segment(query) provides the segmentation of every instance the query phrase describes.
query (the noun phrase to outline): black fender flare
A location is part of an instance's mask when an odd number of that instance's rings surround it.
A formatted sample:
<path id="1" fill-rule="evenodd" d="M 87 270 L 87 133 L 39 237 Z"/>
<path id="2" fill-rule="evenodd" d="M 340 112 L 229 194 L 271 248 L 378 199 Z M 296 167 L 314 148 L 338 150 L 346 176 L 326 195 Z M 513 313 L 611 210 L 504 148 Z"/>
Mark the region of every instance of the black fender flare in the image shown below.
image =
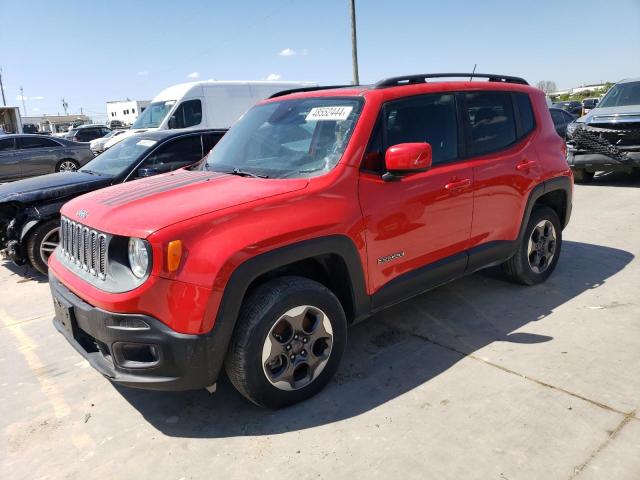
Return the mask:
<path id="1" fill-rule="evenodd" d="M 563 229 L 565 228 L 569 221 L 571 215 L 572 203 L 572 182 L 571 177 L 567 175 L 563 175 L 543 182 L 535 186 L 530 193 L 527 202 L 523 216 L 516 245 L 520 245 L 520 243 L 523 239 L 525 234 L 525 230 L 534 206 L 538 200 L 544 195 L 553 191 L 564 191 L 566 196 L 565 217 L 560 219 Z"/>
<path id="2" fill-rule="evenodd" d="M 353 241 L 345 235 L 331 235 L 303 241 L 288 245 L 260 254 L 245 261 L 235 268 L 226 284 L 213 327 L 206 335 L 212 338 L 210 365 L 214 370 L 212 374 L 216 379 L 224 362 L 228 346 L 234 331 L 243 300 L 251 283 L 260 276 L 281 267 L 295 262 L 328 254 L 339 255 L 345 263 L 349 277 L 346 281 L 350 281 L 355 320 L 359 320 L 369 315 L 371 310 L 370 298 L 367 293 L 364 272 L 358 251 Z"/>

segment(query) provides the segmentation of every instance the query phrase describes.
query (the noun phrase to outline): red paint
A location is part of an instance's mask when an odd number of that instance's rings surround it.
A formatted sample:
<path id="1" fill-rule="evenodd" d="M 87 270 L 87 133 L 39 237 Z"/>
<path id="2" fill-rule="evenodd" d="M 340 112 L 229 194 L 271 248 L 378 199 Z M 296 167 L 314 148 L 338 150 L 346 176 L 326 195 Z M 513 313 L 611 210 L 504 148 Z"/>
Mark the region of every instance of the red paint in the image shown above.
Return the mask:
<path id="1" fill-rule="evenodd" d="M 139 288 L 126 293 L 110 294 L 89 285 L 69 271 L 52 256 L 50 266 L 57 278 L 86 302 L 109 311 L 146 314 L 156 317 L 178 332 L 200 334 L 211 330 L 227 281 L 236 267 L 253 256 L 303 240 L 334 234 L 349 236 L 358 249 L 370 295 L 398 275 L 491 240 L 512 240 L 516 238 L 529 192 L 540 181 L 559 175 L 571 175 L 562 152 L 562 140 L 556 135 L 541 91 L 522 85 L 487 82 L 443 82 L 411 85 L 375 90 L 360 87 L 294 94 L 290 97 L 362 96 L 365 100 L 363 111 L 339 165 L 324 176 L 308 179 L 260 179 L 179 171 L 162 176 L 123 184 L 75 198 L 63 207 L 62 214 L 71 217 L 81 208 L 90 212 L 84 223 L 93 228 L 119 235 L 146 238 L 152 245 L 154 261 L 150 278 Z M 493 90 L 526 92 L 531 96 L 538 129 L 509 150 L 464 161 L 434 166 L 426 171 L 408 175 L 395 182 L 385 182 L 377 175 L 361 172 L 359 168 L 374 124 L 383 102 L 407 96 L 439 92 Z M 170 273 L 165 266 L 167 244 L 174 240 L 182 240 L 182 258 L 178 270 Z M 106 204 L 114 194 L 130 196 L 131 200 L 118 205 Z M 163 180 L 176 187 L 144 196 L 145 189 L 155 191 Z M 377 259 L 401 251 L 405 254 L 389 263 L 378 264 Z M 199 176 L 194 183 L 187 183 L 187 176 Z"/>

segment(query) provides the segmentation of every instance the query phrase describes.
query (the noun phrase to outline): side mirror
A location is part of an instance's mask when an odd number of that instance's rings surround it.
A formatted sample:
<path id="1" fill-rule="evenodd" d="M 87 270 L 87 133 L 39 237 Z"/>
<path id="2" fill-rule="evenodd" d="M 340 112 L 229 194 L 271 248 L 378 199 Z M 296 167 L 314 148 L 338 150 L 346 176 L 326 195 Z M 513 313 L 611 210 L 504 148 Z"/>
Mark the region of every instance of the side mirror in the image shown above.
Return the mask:
<path id="1" fill-rule="evenodd" d="M 158 169 L 149 167 L 144 167 L 137 170 L 137 174 L 138 178 L 143 178 L 153 176 L 159 174 L 160 172 Z"/>
<path id="2" fill-rule="evenodd" d="M 401 176 L 412 173 L 422 172 L 428 170 L 432 165 L 432 149 L 430 143 L 406 143 L 398 144 L 388 148 L 385 153 L 385 164 L 387 171 L 383 176 L 384 181 L 398 180 Z"/>
<path id="3" fill-rule="evenodd" d="M 171 116 L 168 121 L 168 127 L 169 129 L 173 129 L 177 128 L 177 120 L 175 116 Z"/>

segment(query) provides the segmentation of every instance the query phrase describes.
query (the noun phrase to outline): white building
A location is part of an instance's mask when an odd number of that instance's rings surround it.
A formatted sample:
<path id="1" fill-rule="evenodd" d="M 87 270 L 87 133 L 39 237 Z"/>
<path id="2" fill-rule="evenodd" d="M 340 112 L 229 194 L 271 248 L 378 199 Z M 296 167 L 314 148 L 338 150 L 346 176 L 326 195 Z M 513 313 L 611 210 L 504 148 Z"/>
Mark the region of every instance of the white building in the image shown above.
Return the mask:
<path id="1" fill-rule="evenodd" d="M 111 101 L 107 102 L 107 122 L 113 120 L 118 120 L 122 122 L 126 125 L 130 125 L 134 123 L 138 116 L 151 102 L 147 100 L 141 101 L 130 100 L 128 99 L 123 101 Z"/>

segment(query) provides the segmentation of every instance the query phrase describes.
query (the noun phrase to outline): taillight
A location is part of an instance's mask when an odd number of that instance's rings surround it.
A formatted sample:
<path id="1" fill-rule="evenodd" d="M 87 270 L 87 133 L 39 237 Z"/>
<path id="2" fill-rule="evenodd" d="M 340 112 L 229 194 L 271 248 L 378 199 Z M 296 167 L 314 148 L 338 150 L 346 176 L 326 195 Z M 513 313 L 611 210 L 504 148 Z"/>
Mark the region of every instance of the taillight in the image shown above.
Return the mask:
<path id="1" fill-rule="evenodd" d="M 562 154 L 566 159 L 567 153 L 567 146 L 565 141 L 561 142 L 561 150 Z"/>

